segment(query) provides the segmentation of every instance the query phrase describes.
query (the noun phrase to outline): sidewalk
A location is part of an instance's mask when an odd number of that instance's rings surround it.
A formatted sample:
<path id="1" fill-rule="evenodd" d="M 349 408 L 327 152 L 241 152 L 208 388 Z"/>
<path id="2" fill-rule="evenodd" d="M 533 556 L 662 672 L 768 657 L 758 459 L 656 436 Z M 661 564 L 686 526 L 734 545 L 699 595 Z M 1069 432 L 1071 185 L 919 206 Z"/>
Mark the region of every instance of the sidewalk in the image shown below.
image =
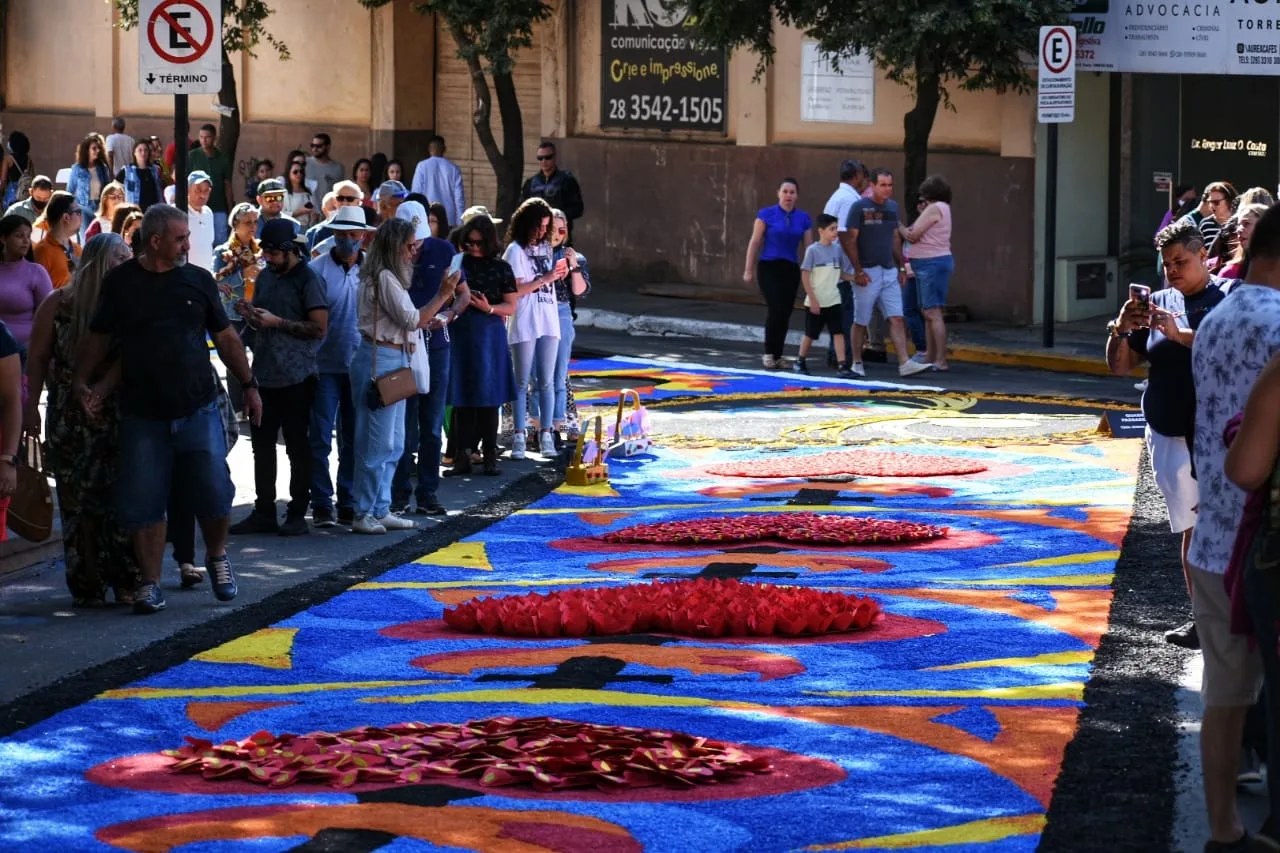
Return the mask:
<path id="1" fill-rule="evenodd" d="M 677 298 L 614 290 L 602 285 L 579 305 L 576 325 L 623 332 L 640 336 L 681 336 L 743 342 L 763 342 L 764 309 L 761 305 L 691 298 Z M 1105 319 L 1095 318 L 1056 326 L 1054 348 L 1041 347 L 1041 327 L 1016 327 L 992 323 L 970 322 L 948 324 L 950 360 L 954 361 L 1096 375 L 1111 375 L 1103 356 L 1105 341 Z M 788 338 L 788 347 L 798 347 L 802 335 L 798 308 Z M 1134 372 L 1135 378 L 1145 376 L 1145 368 Z M 698 292 L 697 286 L 688 286 L 690 295 Z"/>

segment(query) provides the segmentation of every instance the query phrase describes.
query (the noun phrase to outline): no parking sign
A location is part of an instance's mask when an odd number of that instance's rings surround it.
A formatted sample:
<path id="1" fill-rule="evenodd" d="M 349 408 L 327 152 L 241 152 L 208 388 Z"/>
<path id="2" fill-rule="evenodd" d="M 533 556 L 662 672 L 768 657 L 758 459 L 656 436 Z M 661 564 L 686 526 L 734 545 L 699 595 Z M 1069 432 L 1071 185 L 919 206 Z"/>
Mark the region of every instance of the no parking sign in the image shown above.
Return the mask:
<path id="1" fill-rule="evenodd" d="M 139 55 L 140 89 L 145 94 L 189 95 L 219 93 L 222 83 L 222 17 L 221 0 L 139 0 Z"/>

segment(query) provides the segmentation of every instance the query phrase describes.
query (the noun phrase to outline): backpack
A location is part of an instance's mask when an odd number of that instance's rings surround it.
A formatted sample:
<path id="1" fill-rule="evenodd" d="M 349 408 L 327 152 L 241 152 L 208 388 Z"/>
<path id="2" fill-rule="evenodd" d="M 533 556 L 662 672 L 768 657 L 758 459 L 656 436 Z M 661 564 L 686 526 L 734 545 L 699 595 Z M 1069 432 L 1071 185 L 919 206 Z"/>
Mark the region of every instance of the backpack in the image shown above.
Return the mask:
<path id="1" fill-rule="evenodd" d="M 30 196 L 31 185 L 35 175 L 33 161 L 28 154 L 26 167 L 22 171 L 17 186 L 15 200 L 19 202 L 24 201 Z"/>

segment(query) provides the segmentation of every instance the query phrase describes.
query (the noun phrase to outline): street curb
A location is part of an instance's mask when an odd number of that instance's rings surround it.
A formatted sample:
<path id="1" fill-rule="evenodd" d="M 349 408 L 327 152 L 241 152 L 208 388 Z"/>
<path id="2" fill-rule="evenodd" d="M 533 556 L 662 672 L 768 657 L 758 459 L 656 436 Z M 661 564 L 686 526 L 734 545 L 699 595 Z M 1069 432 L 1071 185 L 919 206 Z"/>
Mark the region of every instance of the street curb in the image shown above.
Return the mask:
<path id="1" fill-rule="evenodd" d="M 599 309 L 579 308 L 574 326 L 620 332 L 635 336 L 674 336 L 751 343 L 764 343 L 763 327 L 733 323 L 654 315 L 635 315 Z M 949 361 L 1102 376 L 1112 375 L 1105 361 L 1095 357 L 968 345 L 951 341 L 948 350 Z M 793 330 L 787 334 L 786 345 L 798 348 L 803 336 L 801 331 Z M 1145 378 L 1147 370 L 1143 366 L 1132 373 L 1134 378 Z M 887 350 L 894 351 L 890 343 Z"/>

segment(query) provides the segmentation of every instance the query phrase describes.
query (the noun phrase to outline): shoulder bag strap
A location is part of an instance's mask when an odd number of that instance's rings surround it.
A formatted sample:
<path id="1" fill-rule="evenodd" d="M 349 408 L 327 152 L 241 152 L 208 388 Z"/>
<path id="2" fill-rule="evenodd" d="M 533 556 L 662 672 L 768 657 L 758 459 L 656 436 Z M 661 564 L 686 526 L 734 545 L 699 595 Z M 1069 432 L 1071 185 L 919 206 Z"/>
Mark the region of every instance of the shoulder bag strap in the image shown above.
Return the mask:
<path id="1" fill-rule="evenodd" d="M 374 322 L 372 340 L 372 348 L 373 350 L 371 372 L 371 380 L 376 382 L 377 376 L 376 370 L 378 346 L 377 339 L 379 313 L 380 305 L 380 274 L 376 280 L 371 278 L 371 283 L 373 287 L 374 309 Z"/>

